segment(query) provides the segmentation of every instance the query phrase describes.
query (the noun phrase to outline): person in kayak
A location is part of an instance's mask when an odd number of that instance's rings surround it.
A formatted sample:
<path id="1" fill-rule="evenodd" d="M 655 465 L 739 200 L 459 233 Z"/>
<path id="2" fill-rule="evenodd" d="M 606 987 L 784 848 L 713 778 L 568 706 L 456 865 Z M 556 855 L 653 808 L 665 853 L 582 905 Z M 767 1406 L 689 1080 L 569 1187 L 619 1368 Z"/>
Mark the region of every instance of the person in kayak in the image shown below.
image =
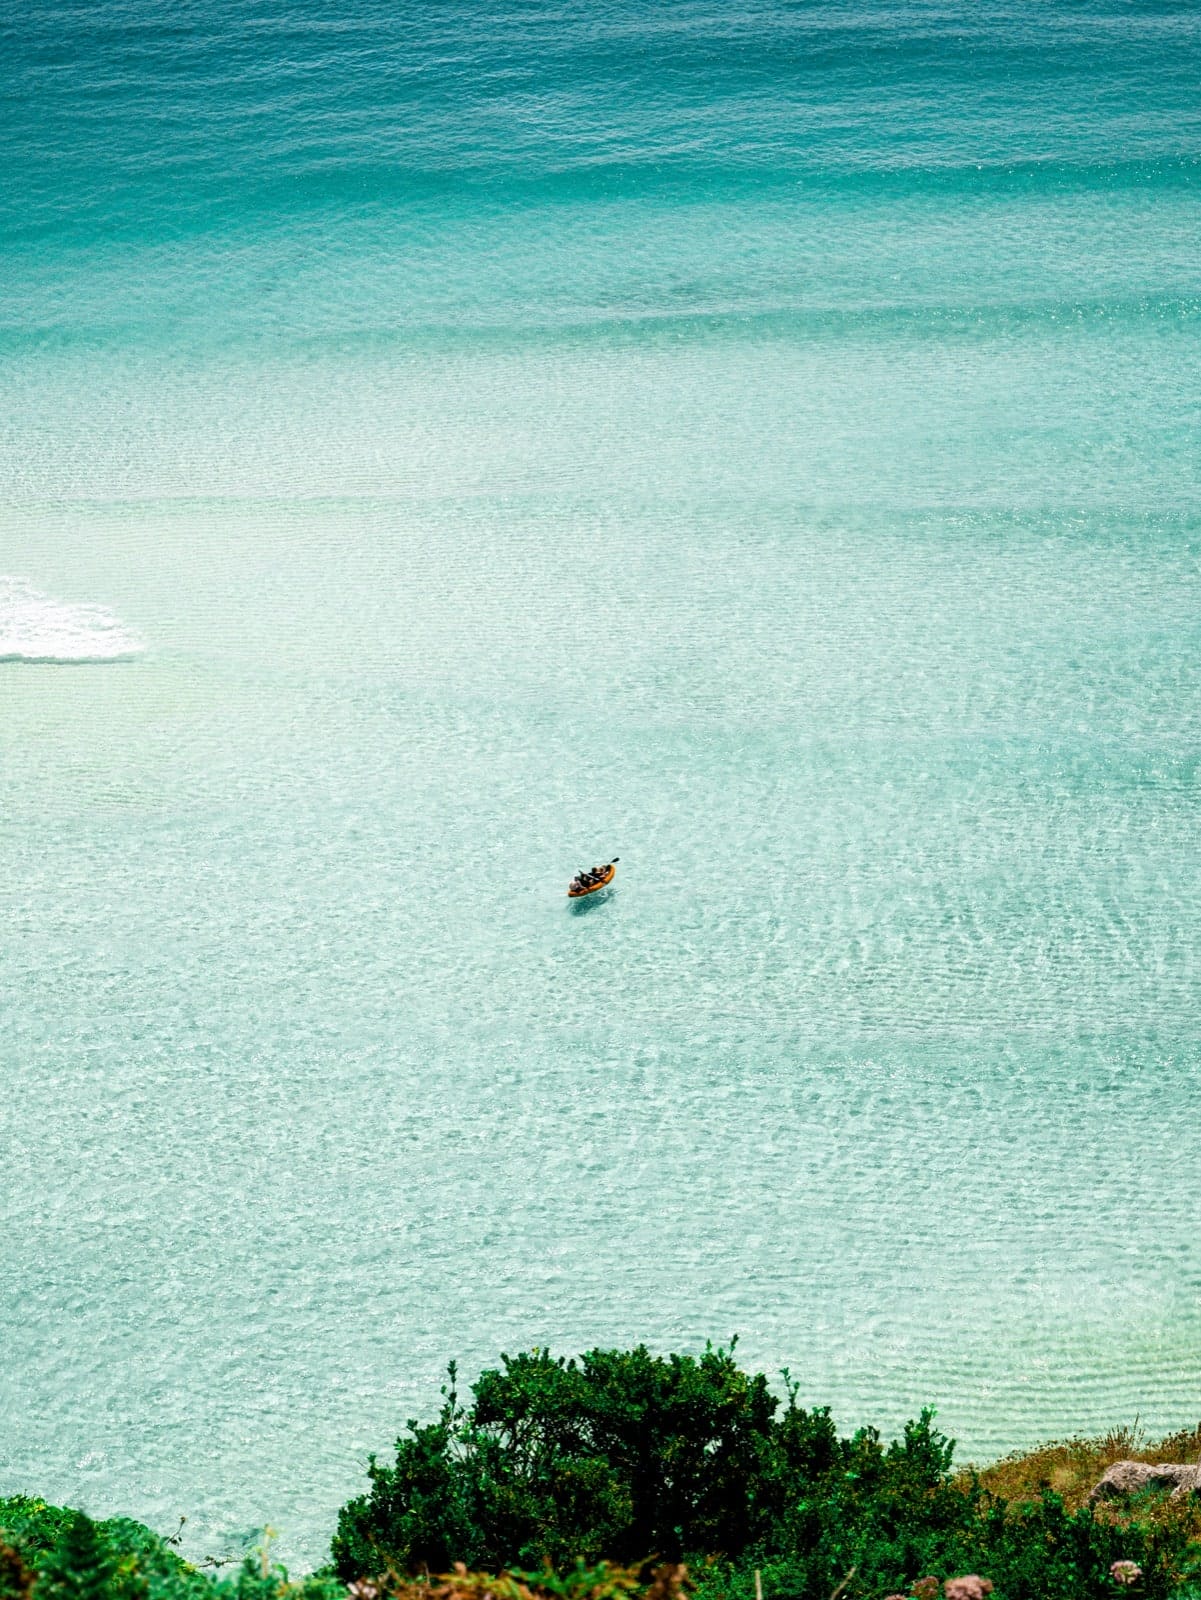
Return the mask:
<path id="1" fill-rule="evenodd" d="M 602 866 L 594 865 L 591 869 L 578 871 L 569 886 L 569 893 L 576 894 L 601 886 L 607 883 L 612 874 L 616 859 Z"/>

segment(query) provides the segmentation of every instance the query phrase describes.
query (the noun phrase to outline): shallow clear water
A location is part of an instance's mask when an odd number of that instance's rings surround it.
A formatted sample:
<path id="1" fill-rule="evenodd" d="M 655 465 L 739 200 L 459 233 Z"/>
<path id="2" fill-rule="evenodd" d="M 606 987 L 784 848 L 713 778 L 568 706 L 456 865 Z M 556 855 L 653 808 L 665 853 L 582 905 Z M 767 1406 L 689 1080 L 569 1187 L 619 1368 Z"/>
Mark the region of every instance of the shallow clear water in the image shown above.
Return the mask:
<path id="1" fill-rule="evenodd" d="M 186 1511 L 192 1551 L 225 1550 L 267 1520 L 299 1564 L 321 1560 L 337 1507 L 410 1415 L 430 1413 L 446 1359 L 477 1369 L 504 1349 L 636 1341 L 684 1349 L 737 1333 L 747 1362 L 792 1373 L 845 1424 L 897 1425 L 926 1402 L 975 1458 L 1066 1430 L 1195 1422 L 1201 1359 L 1198 766 L 1201 755 L 1200 21 L 1188 5 L 869 6 L 425 5 L 157 7 L 140 0 L 99 11 L 38 2 L 0 30 L 10 175 L 0 195 L 0 833 L 3 1240 L 0 1279 L 0 1485 L 170 1525 Z M 622 867 L 608 903 L 566 906 L 569 873 L 616 852 Z"/>

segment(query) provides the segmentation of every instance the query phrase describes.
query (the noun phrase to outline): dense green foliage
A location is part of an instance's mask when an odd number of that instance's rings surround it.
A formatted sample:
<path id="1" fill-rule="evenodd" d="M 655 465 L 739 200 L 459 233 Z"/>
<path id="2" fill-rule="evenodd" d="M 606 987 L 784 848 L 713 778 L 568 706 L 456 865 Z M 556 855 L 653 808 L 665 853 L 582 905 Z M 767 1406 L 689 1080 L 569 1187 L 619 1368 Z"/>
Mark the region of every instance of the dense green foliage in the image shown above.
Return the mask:
<path id="1" fill-rule="evenodd" d="M 346 1587 L 328 1572 L 289 1582 L 287 1570 L 269 1560 L 269 1540 L 230 1577 L 220 1578 L 198 1571 L 174 1553 L 168 1542 L 141 1524 L 123 1518 L 95 1523 L 83 1514 L 25 1497 L 0 1499 L 0 1600 L 167 1600 L 687 1600 L 683 1570 L 663 1567 L 646 1582 L 643 1574 L 600 1562 L 591 1566 L 576 1561 L 557 1572 L 545 1567 L 534 1574 L 515 1571 L 499 1576 L 459 1570 L 432 1583 L 426 1577 L 411 1582 L 391 1573 L 384 1584 L 357 1586 L 349 1598 Z"/>
<path id="2" fill-rule="evenodd" d="M 757 1584 L 765 1600 L 934 1600 L 941 1581 L 976 1572 L 993 1585 L 993 1600 L 1200 1599 L 1201 1501 L 1169 1503 L 1151 1494 L 1126 1506 L 1067 1504 L 1039 1477 L 1008 1499 L 952 1465 L 952 1447 L 926 1411 L 889 1444 L 869 1427 L 841 1437 L 826 1409 L 803 1409 L 786 1374 L 783 1401 L 757 1376 L 740 1371 L 731 1352 L 708 1349 L 703 1356 L 657 1358 L 641 1347 L 628 1351 L 597 1350 L 571 1361 L 532 1351 L 481 1374 L 465 1404 L 451 1375 L 440 1416 L 430 1424 L 411 1423 L 390 1467 L 371 1459 L 369 1491 L 342 1508 L 333 1545 L 335 1570 L 293 1583 L 263 1548 L 230 1576 L 213 1577 L 182 1561 L 170 1541 L 125 1518 L 102 1522 L 28 1498 L 0 1500 L 0 1600 L 637 1600 L 757 1600 Z M 1073 1445 L 1067 1453 L 1106 1460 L 1125 1440 Z M 1022 1483 L 1020 1459 L 993 1468 L 1010 1485 Z M 1125 1588 L 1113 1574 L 1113 1563 L 1136 1563 L 1135 1583 Z"/>
<path id="3" fill-rule="evenodd" d="M 768 1600 L 825 1600 L 842 1583 L 849 1600 L 901 1591 L 921 1576 L 979 1573 L 993 1580 L 999 1600 L 1086 1600 L 1119 1592 L 1109 1574 L 1114 1560 L 1131 1558 L 1143 1569 L 1139 1596 L 1164 1597 L 1189 1576 L 1190 1534 L 1186 1519 L 1147 1515 L 1122 1522 L 1086 1507 L 1071 1512 L 1049 1491 L 1026 1505 L 1011 1505 L 952 1469 L 952 1447 L 926 1411 L 889 1445 L 870 1427 L 842 1438 L 826 1409 L 805 1410 L 790 1384 L 781 1403 L 762 1378 L 741 1372 L 730 1353 L 710 1349 L 701 1357 L 656 1358 L 642 1347 L 629 1351 L 593 1351 L 573 1361 L 534 1351 L 481 1374 L 468 1405 L 459 1400 L 453 1368 L 439 1419 L 427 1425 L 411 1423 L 391 1465 L 369 1464 L 370 1490 L 342 1508 L 333 1545 L 334 1568 L 343 1580 L 393 1571 L 445 1571 L 454 1560 L 490 1570 L 585 1559 L 690 1561 L 704 1600 L 750 1600 L 759 1569 Z"/>
<path id="4" fill-rule="evenodd" d="M 468 1414 L 451 1385 L 439 1421 L 426 1427 L 411 1425 L 410 1437 L 399 1442 L 395 1468 L 370 1464 L 372 1492 L 342 1510 L 334 1543 L 335 1566 L 342 1577 L 378 1570 L 381 1553 L 409 1570 L 445 1570 L 454 1559 L 484 1568 L 606 1558 L 622 1563 L 649 1557 L 677 1560 L 686 1550 L 740 1550 L 766 1529 L 774 1508 L 756 1502 L 756 1489 L 768 1485 L 773 1399 L 763 1377 L 747 1377 L 722 1353 L 657 1360 L 641 1349 L 629 1353 L 594 1351 L 577 1362 L 556 1361 L 542 1352 L 504 1359 L 503 1370 L 482 1373 Z"/>
<path id="5" fill-rule="evenodd" d="M 214 1577 L 197 1570 L 182 1559 L 165 1540 L 141 1524 L 122 1517 L 96 1523 L 80 1512 L 51 1506 L 40 1500 L 22 1496 L 0 1500 L 0 1600 L 282 1600 L 345 1600 L 345 1587 L 331 1579 L 311 1578 L 289 1585 L 286 1570 L 270 1562 L 264 1550 L 247 1559 L 232 1576 Z"/>
<path id="6" fill-rule="evenodd" d="M 209 1589 L 202 1576 L 193 1572 L 164 1540 L 139 1523 L 122 1517 L 99 1523 L 76 1511 L 51 1506 L 38 1499 L 16 1497 L 0 1500 L 0 1537 L 17 1551 L 36 1579 L 37 1600 L 142 1600 L 149 1588 L 183 1598 L 188 1582 L 194 1580 L 206 1595 Z"/>

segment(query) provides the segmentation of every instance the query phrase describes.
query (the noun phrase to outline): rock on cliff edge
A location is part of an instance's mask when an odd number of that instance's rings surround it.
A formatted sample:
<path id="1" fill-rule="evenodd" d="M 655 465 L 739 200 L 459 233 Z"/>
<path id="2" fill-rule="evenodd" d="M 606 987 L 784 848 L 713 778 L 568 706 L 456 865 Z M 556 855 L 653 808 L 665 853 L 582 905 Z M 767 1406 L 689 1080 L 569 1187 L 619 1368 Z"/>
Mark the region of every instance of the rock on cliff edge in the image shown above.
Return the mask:
<path id="1" fill-rule="evenodd" d="M 1182 1498 L 1193 1492 L 1201 1492 L 1201 1464 L 1148 1463 L 1124 1459 L 1111 1465 L 1092 1490 L 1089 1498 L 1092 1502 L 1134 1493 L 1150 1487 L 1171 1487 L 1173 1499 Z"/>

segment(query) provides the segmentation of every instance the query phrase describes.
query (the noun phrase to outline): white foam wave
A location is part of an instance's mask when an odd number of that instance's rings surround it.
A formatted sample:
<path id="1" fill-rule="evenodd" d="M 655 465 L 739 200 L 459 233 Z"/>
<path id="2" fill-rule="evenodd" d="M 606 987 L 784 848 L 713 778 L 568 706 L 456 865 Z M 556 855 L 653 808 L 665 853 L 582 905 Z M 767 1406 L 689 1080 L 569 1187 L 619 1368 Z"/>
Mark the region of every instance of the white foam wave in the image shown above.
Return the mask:
<path id="1" fill-rule="evenodd" d="M 144 647 L 114 615 L 97 605 L 63 603 L 39 591 L 23 579 L 0 576 L 0 663 L 76 664 L 127 660 L 141 653 Z"/>

